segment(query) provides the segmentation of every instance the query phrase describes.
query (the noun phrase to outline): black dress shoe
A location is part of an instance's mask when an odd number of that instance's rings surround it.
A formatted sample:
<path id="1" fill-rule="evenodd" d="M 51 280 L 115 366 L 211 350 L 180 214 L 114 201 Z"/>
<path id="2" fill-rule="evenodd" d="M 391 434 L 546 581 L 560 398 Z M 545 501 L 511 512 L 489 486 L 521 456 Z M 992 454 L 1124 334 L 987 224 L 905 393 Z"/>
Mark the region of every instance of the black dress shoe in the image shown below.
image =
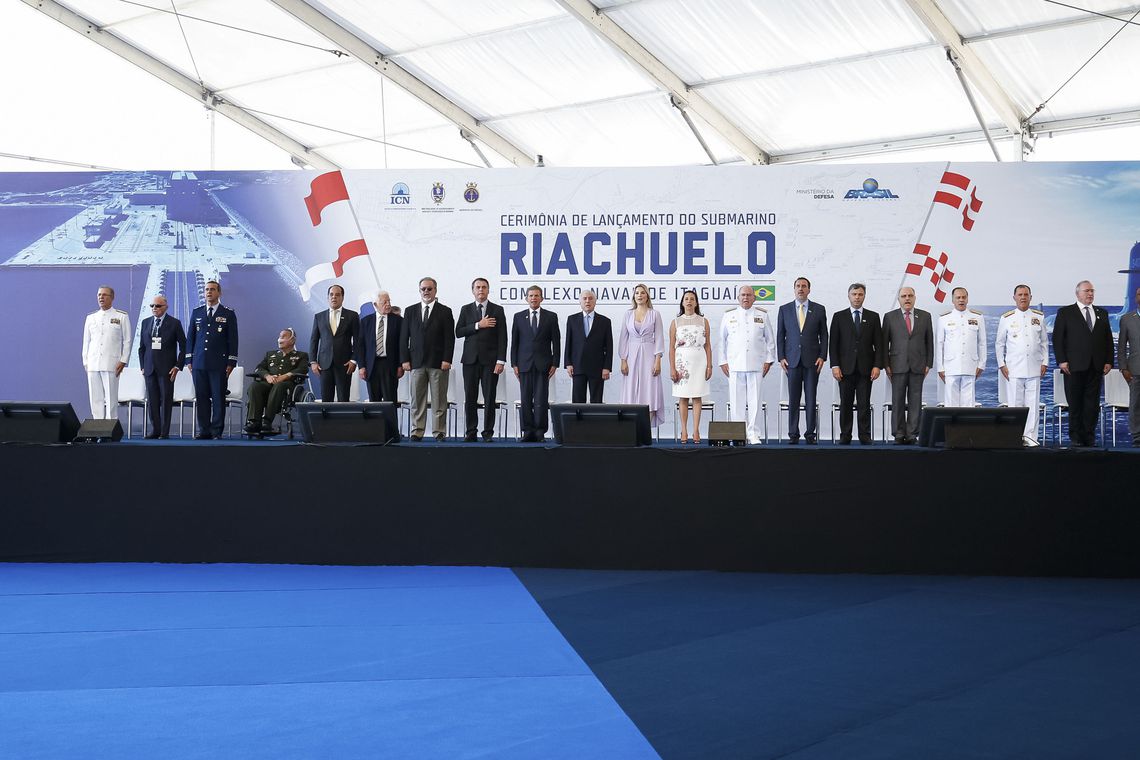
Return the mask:
<path id="1" fill-rule="evenodd" d="M 159 434 L 155 433 L 152 432 L 152 433 L 145 434 L 144 439 L 154 440 L 159 438 Z"/>
<path id="2" fill-rule="evenodd" d="M 852 439 L 849 437 L 841 437 L 838 442 L 841 445 L 851 445 Z"/>
<path id="3" fill-rule="evenodd" d="M 414 442 L 420 442 L 423 440 L 423 436 L 421 435 L 412 434 L 409 439 Z"/>
<path id="4" fill-rule="evenodd" d="M 438 433 L 434 433 L 434 437 L 437 442 L 441 442 L 445 440 L 445 435 L 441 432 L 436 432 Z"/>
<path id="5" fill-rule="evenodd" d="M 163 434 L 158 436 L 159 438 L 165 440 L 165 439 L 169 439 L 169 435 L 167 434 Z"/>
<path id="6" fill-rule="evenodd" d="M 805 445 L 817 445 L 817 440 L 815 436 L 805 436 Z"/>
<path id="7" fill-rule="evenodd" d="M 860 437 L 859 442 L 862 445 L 873 445 L 873 442 L 871 438 L 866 438 Z"/>
<path id="8" fill-rule="evenodd" d="M 244 431 L 248 434 L 255 434 L 261 431 L 266 425 L 250 420 L 252 421 L 247 421 L 244 427 Z"/>
<path id="9" fill-rule="evenodd" d="M 211 440 L 214 436 L 210 433 L 199 433 L 194 436 L 195 440 Z"/>
<path id="10" fill-rule="evenodd" d="M 529 433 L 524 434 L 521 440 L 525 443 L 534 443 L 538 441 L 536 434 L 531 432 L 527 432 Z"/>
<path id="11" fill-rule="evenodd" d="M 895 445 L 906 445 L 907 441 L 906 437 L 896 436 L 894 440 Z"/>
<path id="12" fill-rule="evenodd" d="M 467 433 L 464 437 L 463 442 L 477 442 L 477 437 L 475 433 Z"/>
<path id="13" fill-rule="evenodd" d="M 493 441 L 493 435 L 489 434 L 483 434 L 482 438 L 482 442 L 487 443 L 489 443 Z"/>
<path id="14" fill-rule="evenodd" d="M 799 442 L 799 437 L 790 437 L 788 441 L 789 446 L 790 445 L 797 445 Z"/>

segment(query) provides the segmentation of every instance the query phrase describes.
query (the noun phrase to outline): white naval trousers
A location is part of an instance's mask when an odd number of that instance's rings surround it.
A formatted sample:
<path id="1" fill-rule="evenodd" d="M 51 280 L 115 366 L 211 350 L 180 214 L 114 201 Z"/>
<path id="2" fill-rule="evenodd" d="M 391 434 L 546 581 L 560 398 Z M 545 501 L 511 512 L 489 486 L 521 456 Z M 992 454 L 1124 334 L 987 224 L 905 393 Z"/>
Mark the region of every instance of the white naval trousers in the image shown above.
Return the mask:
<path id="1" fill-rule="evenodd" d="M 118 411 L 118 388 L 119 378 L 117 374 L 113 371 L 87 371 L 92 419 L 113 419 L 117 417 Z"/>
<path id="2" fill-rule="evenodd" d="M 1034 442 L 1038 442 L 1038 432 L 1040 412 L 1039 403 L 1041 377 L 1037 376 L 1025 378 L 1014 377 L 1010 376 L 1008 380 L 1007 390 L 1009 407 L 1028 407 L 1029 411 L 1024 432 L 1024 436 Z"/>
<path id="3" fill-rule="evenodd" d="M 733 421 L 745 421 L 747 435 L 750 443 L 759 443 L 761 438 L 762 422 L 761 417 L 761 391 L 763 376 L 762 371 L 748 372 L 729 371 L 729 400 Z"/>
<path id="4" fill-rule="evenodd" d="M 975 403 L 975 375 L 947 375 L 945 377 L 945 405 L 949 407 L 973 407 Z"/>

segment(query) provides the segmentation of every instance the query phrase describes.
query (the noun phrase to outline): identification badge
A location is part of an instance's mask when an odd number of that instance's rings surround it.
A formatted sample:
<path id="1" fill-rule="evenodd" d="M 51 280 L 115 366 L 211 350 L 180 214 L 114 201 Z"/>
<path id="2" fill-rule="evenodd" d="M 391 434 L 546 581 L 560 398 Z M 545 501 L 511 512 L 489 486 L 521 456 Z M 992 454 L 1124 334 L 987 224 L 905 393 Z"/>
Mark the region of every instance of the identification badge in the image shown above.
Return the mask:
<path id="1" fill-rule="evenodd" d="M 214 318 L 214 322 L 217 323 L 224 323 L 227 321 L 226 317 L 222 316 L 217 316 L 217 314 Z"/>
<path id="2" fill-rule="evenodd" d="M 161 337 L 152 337 L 152 342 L 151 346 L 152 350 L 160 350 L 162 347 L 162 341 Z"/>
<path id="3" fill-rule="evenodd" d="M 763 319 L 759 317 L 754 317 L 753 320 L 755 324 L 762 325 L 763 323 Z"/>

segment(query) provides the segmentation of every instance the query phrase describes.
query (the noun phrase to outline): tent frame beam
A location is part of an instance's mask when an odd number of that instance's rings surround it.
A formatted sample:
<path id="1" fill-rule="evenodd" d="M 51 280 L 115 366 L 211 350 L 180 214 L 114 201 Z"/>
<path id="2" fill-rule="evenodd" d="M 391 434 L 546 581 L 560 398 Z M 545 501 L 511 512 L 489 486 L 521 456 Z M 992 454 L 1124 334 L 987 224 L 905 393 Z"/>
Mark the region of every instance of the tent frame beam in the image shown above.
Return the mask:
<path id="1" fill-rule="evenodd" d="M 154 57 L 123 38 L 53 0 L 22 0 L 29 6 L 91 40 L 102 47 L 203 104 L 206 108 L 219 113 L 287 152 L 295 163 L 326 171 L 340 168 L 335 163 L 235 103 L 224 98 L 204 83 L 200 83 Z"/>
<path id="2" fill-rule="evenodd" d="M 302 0 L 268 0 L 308 27 L 351 55 L 358 61 L 397 85 L 435 111 L 460 129 L 462 133 L 478 140 L 516 166 L 527 167 L 536 165 L 533 156 L 481 122 L 476 117 L 398 64 L 388 55 L 375 48 L 373 44 L 346 28 L 318 3 L 311 4 Z"/>
<path id="3" fill-rule="evenodd" d="M 620 54 L 637 67 L 667 92 L 673 105 L 684 112 L 691 111 L 702 119 L 737 151 L 746 162 L 753 164 L 767 164 L 770 158 L 769 153 L 746 135 L 741 128 L 637 41 L 618 24 L 589 0 L 556 0 L 566 11 L 615 47 Z"/>

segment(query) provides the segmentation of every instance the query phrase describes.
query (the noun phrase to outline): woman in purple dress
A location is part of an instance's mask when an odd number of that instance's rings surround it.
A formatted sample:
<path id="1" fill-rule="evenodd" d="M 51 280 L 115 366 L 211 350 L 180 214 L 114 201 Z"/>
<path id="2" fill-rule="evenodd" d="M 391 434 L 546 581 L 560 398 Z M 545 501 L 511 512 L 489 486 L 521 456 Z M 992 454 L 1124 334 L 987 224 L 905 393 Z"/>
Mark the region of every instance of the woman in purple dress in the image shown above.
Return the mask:
<path id="1" fill-rule="evenodd" d="M 639 284 L 634 288 L 633 307 L 623 319 L 619 335 L 618 352 L 621 362 L 620 368 L 624 377 L 621 394 L 621 403 L 649 405 L 651 424 L 658 427 L 664 420 L 664 395 L 660 376 L 662 356 L 664 352 L 664 339 L 662 317 L 653 309 L 648 290 L 645 285 Z"/>

